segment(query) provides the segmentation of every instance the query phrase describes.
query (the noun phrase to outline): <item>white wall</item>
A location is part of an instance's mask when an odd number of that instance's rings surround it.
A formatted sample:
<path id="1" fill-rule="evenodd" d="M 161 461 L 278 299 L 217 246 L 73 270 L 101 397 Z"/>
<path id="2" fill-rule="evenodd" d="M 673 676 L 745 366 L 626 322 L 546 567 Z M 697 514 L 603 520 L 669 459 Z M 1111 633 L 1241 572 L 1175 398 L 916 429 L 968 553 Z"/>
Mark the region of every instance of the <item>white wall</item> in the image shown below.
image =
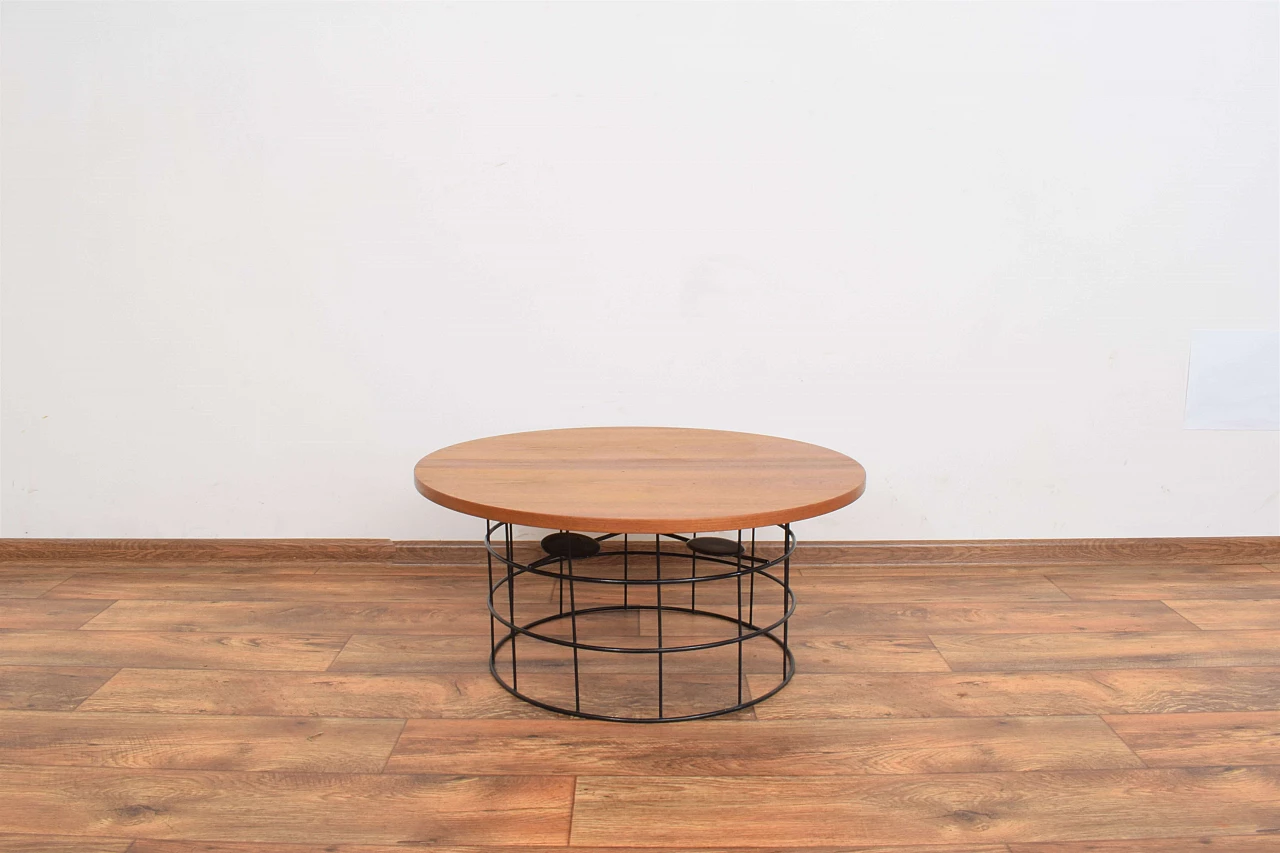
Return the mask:
<path id="1" fill-rule="evenodd" d="M 811 539 L 1280 534 L 1278 433 L 1181 429 L 1191 329 L 1277 326 L 1277 5 L 1273 3 L 783 4 L 5 4 L 3 11 L 3 536 L 475 538 L 479 523 L 428 504 L 412 490 L 411 465 L 433 448 L 480 435 L 569 425 L 672 424 L 773 433 L 828 445 L 859 458 L 870 472 L 867 496 L 851 508 L 799 527 Z"/>

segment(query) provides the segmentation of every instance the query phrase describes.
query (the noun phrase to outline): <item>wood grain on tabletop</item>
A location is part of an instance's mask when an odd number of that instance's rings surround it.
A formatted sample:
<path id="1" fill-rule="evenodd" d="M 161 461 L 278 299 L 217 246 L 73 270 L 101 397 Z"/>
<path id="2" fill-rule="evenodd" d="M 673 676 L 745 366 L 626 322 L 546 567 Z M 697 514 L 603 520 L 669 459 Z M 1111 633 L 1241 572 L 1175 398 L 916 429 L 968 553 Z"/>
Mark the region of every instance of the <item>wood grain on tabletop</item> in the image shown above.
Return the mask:
<path id="1" fill-rule="evenodd" d="M 546 528 L 621 533 L 656 533 L 754 528 L 801 520 L 834 511 L 856 500 L 865 491 L 865 472 L 861 465 L 844 454 L 820 446 L 782 438 L 729 431 L 656 427 L 603 427 L 535 431 L 477 439 L 438 450 L 420 460 L 414 470 L 418 491 L 441 506 L 481 518 Z"/>

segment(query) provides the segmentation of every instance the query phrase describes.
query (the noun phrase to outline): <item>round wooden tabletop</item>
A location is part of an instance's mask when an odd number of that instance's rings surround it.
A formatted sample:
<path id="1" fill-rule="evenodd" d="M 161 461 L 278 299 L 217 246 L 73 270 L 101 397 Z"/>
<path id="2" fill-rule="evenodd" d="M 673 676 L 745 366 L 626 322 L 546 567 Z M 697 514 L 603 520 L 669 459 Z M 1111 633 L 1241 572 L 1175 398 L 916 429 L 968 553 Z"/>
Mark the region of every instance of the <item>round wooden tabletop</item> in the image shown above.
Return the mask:
<path id="1" fill-rule="evenodd" d="M 663 533 L 723 531 L 786 523 L 825 514 L 855 501 L 865 490 L 865 469 L 851 457 L 816 445 L 769 436 L 715 430 L 642 427 L 606 427 L 535 431 L 478 439 L 443 448 L 421 459 L 414 470 L 417 490 L 435 503 L 463 513 L 487 519 L 546 528 L 606 533 Z"/>

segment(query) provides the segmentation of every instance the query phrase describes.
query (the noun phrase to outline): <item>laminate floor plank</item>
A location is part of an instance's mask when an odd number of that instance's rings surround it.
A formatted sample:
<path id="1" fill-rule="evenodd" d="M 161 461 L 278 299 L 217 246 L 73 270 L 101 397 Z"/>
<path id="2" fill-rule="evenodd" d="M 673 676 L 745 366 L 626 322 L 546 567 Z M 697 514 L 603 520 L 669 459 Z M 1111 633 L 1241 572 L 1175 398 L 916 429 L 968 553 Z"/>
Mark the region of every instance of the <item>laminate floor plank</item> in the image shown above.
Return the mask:
<path id="1" fill-rule="evenodd" d="M 786 847 L 671 847 L 561 846 L 476 846 L 432 845 L 428 848 L 434 853 L 1008 853 L 1007 845 L 976 843 L 970 844 L 869 846 L 857 845 Z M 158 841 L 140 839 L 128 853 L 404 853 L 415 848 L 410 845 L 347 844 L 325 845 L 321 851 L 311 845 L 263 843 Z"/>
<path id="2" fill-rule="evenodd" d="M 843 580 L 851 577 L 889 579 L 896 577 L 964 577 L 987 576 L 993 577 L 1042 576 L 1048 570 L 1046 566 L 1032 563 L 1023 564 L 973 563 L 969 564 L 887 563 L 848 564 L 816 562 L 811 563 L 793 558 L 791 567 L 793 583 L 818 584 L 831 579 Z"/>
<path id="3" fill-rule="evenodd" d="M 880 577 L 907 576 L 911 575 L 965 577 L 975 575 L 1002 575 L 1006 576 L 1027 575 L 1042 576 L 1048 574 L 1100 574 L 1158 572 L 1168 577 L 1192 577 L 1223 574 L 1262 573 L 1271 571 L 1265 564 L 1130 564 L 1118 565 L 1114 563 L 1042 564 L 1032 562 L 1017 564 L 981 564 L 977 563 L 955 564 L 804 564 L 793 561 L 792 568 L 804 580 L 863 576 Z"/>
<path id="4" fill-rule="evenodd" d="M 1190 599 L 1172 601 L 1167 604 L 1191 623 L 1204 630 L 1242 630 L 1255 629 L 1280 630 L 1280 599 Z"/>
<path id="5" fill-rule="evenodd" d="M 12 834 L 0 832 L 0 853 L 125 853 L 133 842 L 129 839 L 116 839 L 73 836 L 59 836 L 20 834 Z"/>
<path id="6" fill-rule="evenodd" d="M 914 575 L 885 577 L 835 577 L 817 582 L 794 582 L 795 590 L 806 605 L 832 606 L 866 602 L 982 601 L 987 602 L 1018 601 L 1070 601 L 1066 594 L 1043 576 L 974 576 L 970 577 Z M 698 583 L 697 599 L 711 604 L 735 601 L 736 582 L 728 579 Z M 576 595 L 580 604 L 592 605 L 614 603 L 620 596 L 615 588 L 599 584 L 578 583 Z M 682 590 L 689 584 L 672 584 L 670 593 L 664 591 L 664 603 L 686 603 L 689 595 Z M 768 602 L 774 593 L 780 596 L 780 587 L 771 581 L 757 580 L 757 596 Z M 633 588 L 632 593 L 641 603 L 652 604 L 651 590 Z M 1251 576 L 1271 578 L 1271 573 Z"/>
<path id="7" fill-rule="evenodd" d="M 435 674 L 311 673 L 187 670 L 145 670 L 125 668 L 78 707 L 79 713 L 104 711 L 146 713 L 383 718 L 546 718 L 548 712 L 512 697 L 486 673 Z M 598 687 L 597 710 L 606 713 L 611 705 L 636 707 L 639 699 L 652 700 L 653 686 L 632 676 L 601 676 L 591 683 Z M 700 676 L 667 677 L 668 699 L 678 706 L 686 694 L 693 697 L 712 689 L 714 700 L 732 683 L 732 675 L 712 682 Z M 562 673 L 520 679 L 523 686 L 558 702 L 572 704 L 572 678 Z M 752 718 L 749 711 L 731 717 Z"/>
<path id="8" fill-rule="evenodd" d="M 862 634 L 875 633 L 928 634 L 938 632 L 976 633 L 1052 633 L 1098 631 L 1161 631 L 1192 630 L 1195 626 L 1169 606 L 1157 601 L 1019 602 L 944 601 L 940 602 L 858 603 L 835 606 L 810 602 L 806 596 L 790 622 L 792 637 L 845 631 Z"/>
<path id="9" fill-rule="evenodd" d="M 1244 713 L 1209 713 L 1108 716 L 1103 718 L 1122 740 L 1150 767 L 1190 767 L 1194 766 L 1280 764 L 1280 711 Z"/>
<path id="10" fill-rule="evenodd" d="M 472 606 L 410 602 L 199 601 L 133 600 L 116 601 L 83 626 L 91 630 L 200 631 L 243 633 L 327 634 L 390 633 L 488 636 L 490 618 L 482 594 Z"/>
<path id="11" fill-rule="evenodd" d="M 329 669 L 335 672 L 488 672 L 489 637 L 461 636 L 355 635 Z M 517 646 L 521 670 L 557 671 L 572 669 L 574 662 L 572 648 L 522 639 Z M 594 672 L 611 673 L 646 672 L 656 667 L 656 654 L 621 655 L 582 651 L 580 657 L 582 666 Z M 667 661 L 678 670 L 696 672 L 711 669 L 721 672 L 732 649 L 722 648 L 668 654 Z M 634 648 L 649 642 L 635 634 L 591 633 L 590 640 L 592 644 L 621 648 Z M 667 644 L 706 642 L 706 638 L 666 636 Z M 771 645 L 772 659 L 781 659 L 777 647 Z M 500 661 L 506 663 L 508 657 L 500 652 Z M 769 661 L 769 669 L 777 668 Z"/>
<path id="12" fill-rule="evenodd" d="M 807 607 L 843 607 L 868 603 L 982 602 L 987 603 L 1024 602 L 1145 601 L 1153 603 L 1164 598 L 1188 598 L 1187 589 L 1198 593 L 1198 597 L 1212 597 L 1210 590 L 1217 588 L 1234 590 L 1220 597 L 1243 597 L 1251 589 L 1271 589 L 1275 584 L 1271 573 L 1257 566 L 1250 571 L 1186 571 L 1187 567 L 1173 567 L 1166 571 L 1093 571 L 1087 574 L 1036 574 L 1024 573 L 1000 575 L 976 574 L 895 574 L 859 575 L 846 570 L 841 573 L 796 575 L 791 583 Z M 736 583 L 730 579 L 698 583 L 698 599 L 710 603 L 730 603 L 735 601 Z M 579 583 L 576 596 L 587 605 L 613 603 L 622 597 L 619 589 L 602 585 Z M 687 606 L 687 584 L 669 586 L 667 603 L 677 602 Z M 768 601 L 775 584 L 762 578 L 755 587 L 758 600 Z M 631 588 L 636 602 L 654 605 L 652 590 Z"/>
<path id="13" fill-rule="evenodd" d="M 72 577 L 72 573 L 64 571 L 49 571 L 38 569 L 16 571 L 11 569 L 6 571 L 0 571 L 0 599 L 11 598 L 35 598 L 53 589 Z"/>
<path id="14" fill-rule="evenodd" d="M 862 543 L 801 541 L 796 551 L 814 562 L 863 564 L 881 557 L 904 561 L 914 554 L 937 565 L 946 562 L 957 565 L 982 561 L 1013 563 L 1028 561 L 1049 564 L 1099 564 L 1122 565 L 1133 563 L 1211 563 L 1216 564 L 1249 563 L 1274 560 L 1277 549 L 1274 537 L 1242 537 L 1236 540 L 1203 541 L 1192 538 L 1175 538 L 1163 540 L 1121 540 L 1105 538 L 1063 540 L 1060 547 L 1050 541 L 1006 540 L 1002 542 L 979 541 L 975 540 L 908 544 L 902 543 Z"/>
<path id="15" fill-rule="evenodd" d="M 930 638 L 953 670 L 966 672 L 983 671 L 1057 670 L 1190 667 L 1280 666 L 1280 630 L 1238 631 L 1196 631 L 1180 632 L 1108 632 L 1061 634 L 931 634 Z"/>
<path id="16" fill-rule="evenodd" d="M 400 674 L 185 670 L 153 670 L 124 668 L 79 707 L 79 712 L 102 711 L 151 713 L 388 718 L 441 717 L 540 717 L 548 713 L 511 697 L 487 673 L 443 674 Z"/>
<path id="17" fill-rule="evenodd" d="M 1280 578 L 1273 573 L 1217 573 L 1197 577 L 1171 576 L 1163 571 L 1137 572 L 1118 570 L 1114 572 L 1096 572 L 1084 574 L 1050 572 L 1046 577 L 1058 588 L 1075 600 L 1141 599 L 1148 600 L 1203 599 L 1247 599 L 1280 598 Z"/>
<path id="18" fill-rule="evenodd" d="M 304 842 L 319 845 L 335 843 L 426 844 L 567 844 L 574 780 L 547 776 L 471 777 L 342 773 L 253 773 L 210 771 L 0 766 L 0 825 L 20 831 L 204 840 Z"/>
<path id="19" fill-rule="evenodd" d="M 0 712 L 0 764 L 168 769 L 380 773 L 402 729 L 403 721 L 305 717 L 209 716 L 62 712 L 7 712 Z"/>
<path id="20" fill-rule="evenodd" d="M 1280 826 L 1280 767 L 1245 768 L 1090 770 L 1005 773 L 807 778 L 797 777 L 578 777 L 571 844 L 721 844 L 727 826 L 741 845 L 864 844 L 1077 840 L 1209 835 L 1242 835 Z"/>
<path id="21" fill-rule="evenodd" d="M 0 634 L 0 665 L 150 667 L 154 668 L 191 667 L 274 670 L 323 670 L 336 658 L 347 636 L 299 636 L 275 634 L 259 635 L 212 633 L 98 631 L 72 630 L 68 631 L 16 631 Z"/>
<path id="22" fill-rule="evenodd" d="M 482 633 L 453 636 L 431 635 L 354 635 L 328 669 L 334 672 L 369 672 L 392 673 L 398 672 L 477 673 L 489 671 L 490 640 L 487 629 Z"/>
<path id="23" fill-rule="evenodd" d="M 0 709 L 55 711 L 70 711 L 76 707 L 117 673 L 117 668 L 103 667 L 0 666 Z"/>
<path id="24" fill-rule="evenodd" d="M 1257 668 L 1190 668 L 1033 672 L 857 674 L 798 674 L 784 690 L 755 708 L 760 719 L 1002 716 L 1265 711 L 1280 710 L 1280 667 Z M 747 678 L 753 689 L 757 688 L 755 675 Z"/>
<path id="25" fill-rule="evenodd" d="M 1204 835 L 1191 837 L 1138 839 L 1119 841 L 1050 842 L 1046 843 L 1009 843 L 1009 850 L 1013 853 L 1182 853 L 1186 851 L 1208 851 L 1212 853 L 1273 853 L 1277 848 L 1275 833 L 1261 833 L 1247 836 L 1214 836 Z"/>
<path id="26" fill-rule="evenodd" d="M 340 562 L 329 562 L 321 563 L 314 573 L 318 575 L 358 575 L 369 574 L 384 576 L 414 576 L 468 579 L 483 588 L 487 578 L 487 569 L 482 555 L 475 562 L 465 563 L 389 563 L 367 564 Z M 500 571 L 500 567 L 495 561 L 494 569 L 495 575 Z M 1259 571 L 1266 571 L 1260 567 Z"/>
<path id="27" fill-rule="evenodd" d="M 432 632 L 407 634 L 354 634 L 331 666 L 331 671 L 426 672 L 458 672 L 487 671 L 490 648 L 488 617 L 480 630 L 456 635 L 449 635 Z M 618 645 L 633 646 L 639 644 L 638 613 L 605 612 L 582 618 L 580 625 L 584 634 L 590 629 L 592 642 L 598 645 Z M 571 660 L 569 650 L 550 644 L 525 640 L 516 640 L 525 660 L 560 663 Z M 570 639 L 571 625 L 567 620 L 562 623 L 550 623 L 537 629 L 549 636 Z"/>
<path id="28" fill-rule="evenodd" d="M 805 672 L 945 672 L 950 668 L 926 636 L 880 636 L 848 634 L 844 636 L 803 636 L 791 639 L 789 645 L 799 660 L 803 660 Z M 757 649 L 767 649 L 767 658 L 771 664 L 779 650 L 757 643 Z"/>
<path id="29" fill-rule="evenodd" d="M 112 602 L 108 600 L 86 600 L 26 598 L 22 599 L 0 599 L 0 632 L 15 630 L 46 629 L 73 629 L 78 628 L 108 607 Z"/>
<path id="30" fill-rule="evenodd" d="M 486 633 L 467 636 L 355 635 L 328 669 L 334 672 L 488 672 L 489 637 Z M 927 637 L 871 636 L 848 635 L 841 637 L 804 637 L 790 641 L 793 652 L 804 660 L 807 672 L 921 671 L 951 671 Z M 666 654 L 665 661 L 670 672 L 723 672 L 736 665 L 736 646 L 723 646 L 716 648 Z M 645 672 L 656 666 L 656 654 L 615 655 L 589 651 L 580 653 L 580 666 L 593 672 L 610 673 Z M 522 642 L 518 651 L 522 665 L 554 670 L 572 669 L 574 659 L 570 648 L 544 643 Z M 744 642 L 744 669 L 748 672 L 772 672 L 781 668 L 781 650 L 767 638 L 759 637 Z M 580 631 L 580 639 L 589 636 L 592 644 L 622 648 L 656 644 L 656 638 Z M 664 633 L 666 645 L 695 645 L 711 641 L 713 637 Z"/>
<path id="31" fill-rule="evenodd" d="M 169 573 L 122 571 L 78 574 L 60 583 L 48 597 L 210 601 L 246 601 L 416 601 L 475 607 L 483 610 L 487 586 L 483 579 L 446 577 L 432 575 L 362 574 L 354 577 L 340 574 L 284 575 L 229 574 L 186 571 Z M 548 600 L 554 583 L 550 578 L 521 578 L 518 589 L 525 590 L 531 600 Z"/>
<path id="32" fill-rule="evenodd" d="M 1131 768 L 1143 766 L 1123 742 L 1096 716 L 949 719 L 761 721 L 746 725 L 704 721 L 661 727 L 634 727 L 619 723 L 569 720 L 485 721 L 461 720 L 409 720 L 388 764 L 387 772 L 506 774 L 529 768 L 560 775 L 719 776 L 809 776 L 1010 771 L 1019 770 Z"/>
<path id="33" fill-rule="evenodd" d="M 797 587 L 808 592 L 808 598 L 824 601 L 836 602 L 976 600 L 981 601 L 1068 601 L 1068 596 L 1042 576 L 997 577 L 979 576 L 901 576 L 876 578 L 854 577 L 824 580 L 820 585 Z"/>
<path id="34" fill-rule="evenodd" d="M 169 561 L 141 562 L 122 560 L 50 560 L 19 563 L 0 564 L 0 572 L 57 572 L 65 575 L 110 573 L 151 574 L 192 573 L 234 575 L 311 575 L 317 573 L 321 564 L 311 561 L 268 562 L 258 561 L 210 561 L 194 563 L 180 560 Z M 378 569 L 372 564 L 360 564 L 362 571 L 377 573 Z"/>

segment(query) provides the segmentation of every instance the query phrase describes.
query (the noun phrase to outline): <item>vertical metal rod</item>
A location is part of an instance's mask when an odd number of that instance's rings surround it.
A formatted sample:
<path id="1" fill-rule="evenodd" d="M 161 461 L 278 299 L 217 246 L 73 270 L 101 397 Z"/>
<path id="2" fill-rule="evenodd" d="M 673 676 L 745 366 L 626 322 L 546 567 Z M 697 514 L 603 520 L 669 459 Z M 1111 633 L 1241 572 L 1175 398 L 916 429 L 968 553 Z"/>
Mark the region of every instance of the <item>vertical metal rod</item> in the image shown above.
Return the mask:
<path id="1" fill-rule="evenodd" d="M 489 588 L 488 598 L 490 604 L 492 604 L 493 590 L 493 568 L 492 561 L 493 557 L 489 546 L 490 534 L 490 520 L 485 519 L 485 535 L 484 540 L 486 554 Z M 491 655 L 496 645 L 496 621 L 491 611 L 490 616 Z"/>
<path id="2" fill-rule="evenodd" d="M 557 562 L 558 568 L 558 572 L 557 585 L 559 597 L 558 613 L 563 616 L 564 610 L 564 573 L 565 569 L 564 562 L 564 558 L 560 557 Z M 561 530 L 560 533 L 565 533 L 566 531 Z"/>
<path id="3" fill-rule="evenodd" d="M 624 565 L 623 604 L 624 608 L 628 607 L 629 579 L 629 539 L 628 534 L 624 534 Z"/>
<path id="4" fill-rule="evenodd" d="M 664 656 L 662 651 L 663 645 L 663 621 L 661 571 L 661 547 L 660 534 L 655 534 L 655 570 L 656 578 L 659 582 L 656 586 L 658 653 L 658 718 L 664 717 Z"/>
<path id="5" fill-rule="evenodd" d="M 748 622 L 754 625 L 754 592 L 756 572 L 753 570 L 750 576 L 749 601 L 749 609 Z M 757 566 L 756 559 L 756 529 L 752 527 L 751 532 L 750 555 L 753 569 Z"/>
<path id="6" fill-rule="evenodd" d="M 790 592 L 789 578 L 790 574 L 790 556 L 788 552 L 792 535 L 788 524 L 782 524 L 784 535 L 783 545 L 785 557 L 784 562 L 783 605 L 782 613 L 785 618 Z M 785 680 L 787 673 L 787 661 L 789 646 L 789 620 L 783 622 L 782 674 Z"/>
<path id="7" fill-rule="evenodd" d="M 576 619 L 577 615 L 575 593 L 575 585 L 573 577 L 573 561 L 571 548 L 567 560 L 569 584 L 570 606 L 571 632 L 573 647 L 575 710 L 581 712 L 580 693 L 580 681 L 578 635 Z"/>
<path id="8" fill-rule="evenodd" d="M 743 699 L 743 652 L 742 589 L 742 532 L 740 528 L 737 533 L 737 549 L 735 553 L 737 592 L 736 598 L 737 604 L 737 631 L 738 635 L 737 652 L 737 703 L 741 706 Z"/>
<path id="9" fill-rule="evenodd" d="M 690 609 L 696 609 L 696 580 L 690 583 L 691 596 Z M 697 565 L 697 552 L 693 550 L 691 559 L 692 573 L 692 577 L 696 579 L 697 575 L 696 567 Z M 691 538 L 696 538 L 698 534 L 694 532 Z"/>
<path id="10" fill-rule="evenodd" d="M 513 565 L 514 559 L 512 523 L 504 523 L 505 537 L 505 549 L 507 572 L 507 580 L 509 611 L 509 621 L 515 625 L 514 604 L 514 570 Z M 518 675 L 516 645 L 516 637 L 517 633 L 513 627 L 510 631 L 510 639 L 512 663 L 512 688 L 518 690 Z"/>

